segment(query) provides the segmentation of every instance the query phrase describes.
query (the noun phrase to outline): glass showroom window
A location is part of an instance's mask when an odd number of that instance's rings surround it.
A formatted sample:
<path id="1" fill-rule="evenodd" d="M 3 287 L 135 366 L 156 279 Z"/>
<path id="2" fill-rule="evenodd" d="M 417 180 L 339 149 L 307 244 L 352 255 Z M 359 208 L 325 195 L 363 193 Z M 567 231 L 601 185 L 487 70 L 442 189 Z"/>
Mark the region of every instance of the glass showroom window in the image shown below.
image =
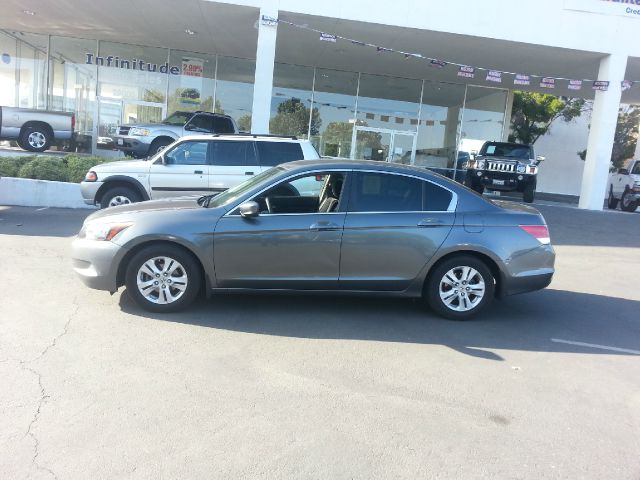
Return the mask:
<path id="1" fill-rule="evenodd" d="M 322 123 L 317 108 L 311 109 L 311 103 L 314 69 L 309 67 L 276 63 L 274 67 L 273 89 L 272 93 L 270 127 L 270 133 L 278 135 L 292 135 L 302 138 L 307 138 L 309 131 L 313 137 L 318 134 Z"/>
<path id="2" fill-rule="evenodd" d="M 16 106 L 27 108 L 37 108 L 44 109 L 46 98 L 46 65 L 48 37 L 45 35 L 41 35 L 18 32 L 6 32 L 17 39 L 17 49 L 15 61 L 15 65 L 17 76 L 14 91 L 16 87 L 18 96 Z"/>
<path id="3" fill-rule="evenodd" d="M 251 128 L 251 119 L 255 70 L 255 61 L 251 60 L 229 57 L 218 56 L 217 76 L 215 90 L 215 111 L 229 115 L 237 122 L 240 131 L 250 132 Z"/>
<path id="4" fill-rule="evenodd" d="M 424 85 L 414 165 L 428 167 L 444 175 L 451 177 L 455 164 L 460 122 L 462 115 L 465 91 L 465 85 L 425 81 Z M 466 160 L 463 155 L 458 161 L 458 168 L 461 168 Z"/>
<path id="5" fill-rule="evenodd" d="M 317 134 L 312 134 L 310 139 L 321 156 L 345 158 L 350 158 L 353 129 L 355 122 L 355 106 L 358 78 L 358 74 L 353 72 L 345 72 L 333 70 L 316 69 L 313 109 L 318 112 Z"/>
<path id="6" fill-rule="evenodd" d="M 91 152 L 92 146 L 95 108 L 96 108 L 95 100 L 97 69 L 95 65 L 86 65 L 86 52 L 96 52 L 96 41 L 64 37 L 51 36 L 50 67 L 49 109 L 74 112 L 76 116 L 76 133 L 75 144 L 71 146 L 75 151 L 84 152 Z"/>
<path id="7" fill-rule="evenodd" d="M 473 86 L 467 86 L 465 107 L 460 142 L 460 152 L 477 152 L 486 140 L 501 140 L 505 124 L 505 114 L 508 90 Z"/>
<path id="8" fill-rule="evenodd" d="M 17 86 L 17 40 L 12 36 L 0 30 L 0 105 L 9 106 L 16 106 L 18 102 Z"/>
<path id="9" fill-rule="evenodd" d="M 168 115 L 178 111 L 186 111 L 191 112 L 200 110 L 214 112 L 214 101 L 216 58 L 212 55 L 171 50 L 170 55 L 170 65 L 180 66 L 180 75 L 169 75 Z"/>

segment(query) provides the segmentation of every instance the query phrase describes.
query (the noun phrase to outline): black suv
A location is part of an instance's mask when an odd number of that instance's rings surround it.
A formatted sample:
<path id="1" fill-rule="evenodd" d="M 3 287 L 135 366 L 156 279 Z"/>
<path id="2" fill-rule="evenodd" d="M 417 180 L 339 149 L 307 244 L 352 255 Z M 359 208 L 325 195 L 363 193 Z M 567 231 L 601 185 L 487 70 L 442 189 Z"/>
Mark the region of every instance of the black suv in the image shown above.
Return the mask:
<path id="1" fill-rule="evenodd" d="M 524 202 L 530 203 L 534 200 L 539 162 L 544 161 L 544 157 L 535 157 L 533 147 L 529 145 L 513 143 L 495 142 L 485 142 L 478 154 L 467 162 L 467 170 L 464 182 L 465 185 L 481 194 L 486 190 L 511 191 L 517 191 L 522 193 Z"/>

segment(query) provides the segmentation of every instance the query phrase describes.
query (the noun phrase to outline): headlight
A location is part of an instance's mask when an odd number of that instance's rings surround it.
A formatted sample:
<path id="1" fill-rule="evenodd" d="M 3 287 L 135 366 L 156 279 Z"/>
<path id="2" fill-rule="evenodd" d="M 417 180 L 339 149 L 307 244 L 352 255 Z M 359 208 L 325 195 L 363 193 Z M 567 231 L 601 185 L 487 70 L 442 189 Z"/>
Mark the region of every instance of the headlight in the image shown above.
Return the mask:
<path id="1" fill-rule="evenodd" d="M 150 135 L 150 130 L 146 128 L 142 128 L 134 127 L 130 129 L 129 134 L 129 135 L 136 136 L 146 136 Z"/>
<path id="2" fill-rule="evenodd" d="M 132 225 L 132 223 L 120 223 L 116 224 L 112 223 L 90 222 L 83 226 L 78 235 L 79 238 L 84 238 L 88 240 L 105 241 L 110 241 L 124 230 Z"/>
<path id="3" fill-rule="evenodd" d="M 89 171 L 85 176 L 84 181 L 89 182 L 93 182 L 97 181 L 98 178 L 96 172 L 92 171 Z"/>
<path id="4" fill-rule="evenodd" d="M 483 170 L 485 167 L 485 162 L 484 160 L 480 160 L 476 162 L 476 169 Z"/>
<path id="5" fill-rule="evenodd" d="M 521 174 L 526 172 L 526 166 L 524 165 L 518 165 L 517 168 L 517 173 L 521 173 Z"/>

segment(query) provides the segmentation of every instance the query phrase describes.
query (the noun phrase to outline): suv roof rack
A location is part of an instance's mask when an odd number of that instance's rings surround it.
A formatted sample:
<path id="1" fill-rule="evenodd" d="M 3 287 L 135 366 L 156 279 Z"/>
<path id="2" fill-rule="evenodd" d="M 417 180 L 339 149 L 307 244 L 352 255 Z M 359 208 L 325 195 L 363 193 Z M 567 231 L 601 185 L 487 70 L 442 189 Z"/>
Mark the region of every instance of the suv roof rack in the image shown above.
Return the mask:
<path id="1" fill-rule="evenodd" d="M 242 132 L 238 133 L 220 134 L 221 133 L 212 134 L 213 137 L 228 136 L 241 137 L 262 138 L 266 137 L 267 138 L 280 138 L 285 139 L 298 140 L 297 136 L 276 135 L 274 134 L 259 134 L 243 133 Z"/>

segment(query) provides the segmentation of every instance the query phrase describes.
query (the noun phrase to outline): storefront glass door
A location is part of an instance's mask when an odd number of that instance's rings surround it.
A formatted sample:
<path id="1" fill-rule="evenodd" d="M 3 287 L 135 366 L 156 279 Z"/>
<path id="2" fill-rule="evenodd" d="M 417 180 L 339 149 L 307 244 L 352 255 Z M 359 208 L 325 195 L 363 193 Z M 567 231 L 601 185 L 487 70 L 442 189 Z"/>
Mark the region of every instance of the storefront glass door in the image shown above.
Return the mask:
<path id="1" fill-rule="evenodd" d="M 412 159 L 415 141 L 415 133 L 404 131 L 396 131 L 387 129 L 357 126 L 354 131 L 355 140 L 352 144 L 351 155 L 351 159 L 361 159 L 383 161 L 410 164 Z"/>

